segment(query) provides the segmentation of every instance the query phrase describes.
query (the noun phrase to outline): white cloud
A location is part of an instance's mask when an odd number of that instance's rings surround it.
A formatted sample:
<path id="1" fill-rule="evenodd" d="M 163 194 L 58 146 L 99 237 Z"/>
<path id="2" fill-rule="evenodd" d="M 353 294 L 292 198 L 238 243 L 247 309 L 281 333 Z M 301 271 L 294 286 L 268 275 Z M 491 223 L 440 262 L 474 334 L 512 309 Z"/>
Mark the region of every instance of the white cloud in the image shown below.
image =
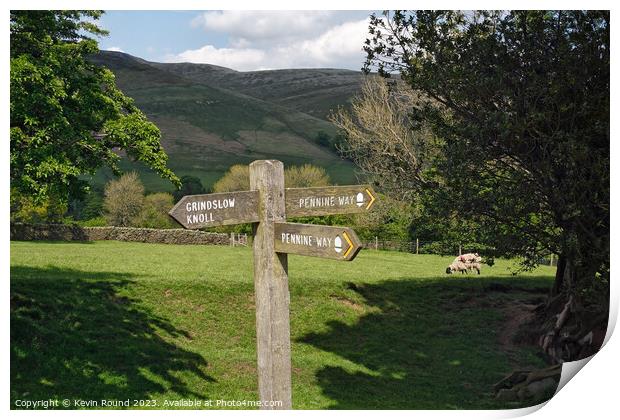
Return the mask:
<path id="1" fill-rule="evenodd" d="M 238 39 L 251 39 L 253 43 L 260 43 L 266 40 L 298 39 L 319 34 L 333 24 L 336 14 L 331 11 L 264 11 L 230 10 L 228 11 L 211 11 L 203 13 L 192 21 L 193 26 L 202 27 L 205 31 L 223 33 L 229 36 L 232 42 Z"/>
<path id="2" fill-rule="evenodd" d="M 231 36 L 228 47 L 221 48 L 211 45 L 206 45 L 198 49 L 185 51 L 173 56 L 169 56 L 167 61 L 175 62 L 184 61 L 214 64 L 242 71 L 265 69 L 330 67 L 339 68 L 360 69 L 364 61 L 363 44 L 368 35 L 368 19 L 366 18 L 334 23 L 334 12 L 234 12 L 209 12 L 201 15 L 199 25 L 224 32 Z M 254 25 L 249 24 L 251 16 L 263 18 L 254 21 Z M 285 24 L 286 19 L 291 19 Z"/>
<path id="3" fill-rule="evenodd" d="M 119 47 L 113 46 L 114 47 L 109 47 L 104 50 L 110 51 L 119 52 L 126 52 Z"/>
<path id="4" fill-rule="evenodd" d="M 285 55 L 294 59 L 298 64 L 307 63 L 306 66 L 318 67 L 316 66 L 327 67 L 335 63 L 348 66 L 356 66 L 356 70 L 362 66 L 364 54 L 362 50 L 363 43 L 367 36 L 368 20 L 364 19 L 356 22 L 347 22 L 330 29 L 316 38 L 304 41 L 281 48 L 276 49 L 276 53 Z"/>
<path id="5" fill-rule="evenodd" d="M 168 61 L 175 62 L 181 62 L 204 63 L 213 64 L 230 68 L 242 71 L 251 70 L 261 68 L 262 64 L 265 60 L 265 51 L 255 49 L 231 48 L 216 48 L 211 45 L 207 45 L 199 49 L 193 50 L 188 50 L 170 58 Z"/>

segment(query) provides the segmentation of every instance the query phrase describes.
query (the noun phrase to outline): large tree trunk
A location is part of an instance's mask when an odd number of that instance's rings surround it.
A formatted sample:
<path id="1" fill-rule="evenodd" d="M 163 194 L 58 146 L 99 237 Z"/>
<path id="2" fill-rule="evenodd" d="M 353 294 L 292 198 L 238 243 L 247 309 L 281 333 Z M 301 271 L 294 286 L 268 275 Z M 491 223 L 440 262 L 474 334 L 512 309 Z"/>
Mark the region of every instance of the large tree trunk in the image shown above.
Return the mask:
<path id="1" fill-rule="evenodd" d="M 598 264 L 586 264 L 573 258 L 568 258 L 565 254 L 561 254 L 558 263 L 555 280 L 547 303 L 538 307 L 537 321 L 540 327 L 538 343 L 553 364 L 577 360 L 593 355 L 600 349 L 606 332 L 608 316 L 608 289 L 603 288 L 599 290 L 595 286 L 601 280 L 597 276 Z M 584 294 L 584 285 L 589 285 L 588 295 Z"/>

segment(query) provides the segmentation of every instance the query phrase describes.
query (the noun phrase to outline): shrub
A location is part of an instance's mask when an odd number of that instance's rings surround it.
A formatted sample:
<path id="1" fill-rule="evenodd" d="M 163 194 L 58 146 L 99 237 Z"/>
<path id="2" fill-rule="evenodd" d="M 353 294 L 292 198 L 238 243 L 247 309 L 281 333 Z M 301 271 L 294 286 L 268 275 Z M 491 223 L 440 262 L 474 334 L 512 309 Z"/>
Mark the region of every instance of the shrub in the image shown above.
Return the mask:
<path id="1" fill-rule="evenodd" d="M 105 218 L 110 226 L 132 226 L 132 221 L 141 213 L 144 202 L 144 187 L 139 178 L 137 173 L 133 172 L 122 175 L 119 179 L 108 182 L 105 187 L 104 196 L 104 204 Z"/>
<path id="2" fill-rule="evenodd" d="M 230 167 L 228 171 L 213 185 L 213 192 L 246 191 L 250 189 L 249 176 L 249 166 L 238 164 Z"/>
<path id="3" fill-rule="evenodd" d="M 145 197 L 141 212 L 132 220 L 132 225 L 136 227 L 153 228 L 163 229 L 168 228 L 174 228 L 178 226 L 168 214 L 169 210 L 174 206 L 174 200 L 171 194 L 163 192 L 151 194 Z"/>
<path id="4" fill-rule="evenodd" d="M 186 175 L 181 177 L 181 188 L 173 192 L 174 201 L 177 202 L 184 196 L 189 195 L 204 194 L 206 191 L 200 179 L 193 176 Z"/>
<path id="5" fill-rule="evenodd" d="M 313 187 L 330 185 L 330 178 L 323 168 L 307 164 L 300 166 L 292 166 L 284 170 L 285 182 L 285 186 L 291 188 Z"/>
<path id="6" fill-rule="evenodd" d="M 86 220 L 82 220 L 77 222 L 78 225 L 82 227 L 99 227 L 106 226 L 107 224 L 106 218 L 102 216 L 98 216 L 100 217 L 93 218 Z"/>
<path id="7" fill-rule="evenodd" d="M 10 200 L 11 213 L 10 217 L 11 221 L 30 223 L 57 223 L 62 222 L 64 216 L 67 211 L 68 207 L 66 202 L 60 199 L 55 195 L 51 194 L 44 198 L 37 201 L 33 198 L 19 193 L 15 189 L 11 189 Z"/>

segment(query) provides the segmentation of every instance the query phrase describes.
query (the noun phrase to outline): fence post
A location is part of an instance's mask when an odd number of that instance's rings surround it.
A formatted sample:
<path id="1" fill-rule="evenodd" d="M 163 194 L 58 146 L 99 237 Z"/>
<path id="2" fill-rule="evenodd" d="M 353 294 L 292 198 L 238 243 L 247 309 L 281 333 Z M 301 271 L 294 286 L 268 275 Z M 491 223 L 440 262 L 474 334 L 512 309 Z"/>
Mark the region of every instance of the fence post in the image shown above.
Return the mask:
<path id="1" fill-rule="evenodd" d="M 259 398 L 263 401 L 282 401 L 282 406 L 265 408 L 292 409 L 291 382 L 290 329 L 288 274 L 287 254 L 275 252 L 274 236 L 276 222 L 285 222 L 284 173 L 282 162 L 273 160 L 254 161 L 249 165 L 250 175 L 250 189 L 259 191 L 259 222 L 254 224 L 254 271 L 256 318 Z"/>
<path id="2" fill-rule="evenodd" d="M 419 238 L 416 238 L 416 254 L 419 254 Z"/>
<path id="3" fill-rule="evenodd" d="M 375 236 L 375 249 L 378 250 L 378 238 L 379 237 Z"/>
<path id="4" fill-rule="evenodd" d="M 553 266 L 554 260 L 554 256 L 553 252 L 550 256 L 550 264 L 548 265 Z"/>
<path id="5" fill-rule="evenodd" d="M 462 246 L 463 245 L 459 244 L 459 254 L 458 254 L 459 256 L 462 255 Z"/>

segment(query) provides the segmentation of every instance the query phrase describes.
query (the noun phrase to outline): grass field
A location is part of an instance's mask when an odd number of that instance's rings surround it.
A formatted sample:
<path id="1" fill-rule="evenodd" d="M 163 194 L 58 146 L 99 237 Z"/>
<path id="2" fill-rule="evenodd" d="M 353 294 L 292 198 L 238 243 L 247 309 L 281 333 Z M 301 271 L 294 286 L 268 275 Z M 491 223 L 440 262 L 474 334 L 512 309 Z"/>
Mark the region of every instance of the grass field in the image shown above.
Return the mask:
<path id="1" fill-rule="evenodd" d="M 257 386 L 251 249 L 241 248 L 124 243 L 111 241 L 90 243 L 11 242 L 11 401 L 18 399 L 153 399 L 161 409 L 166 399 L 258 400 Z M 293 407 L 300 409 L 477 409 L 515 407 L 533 402 L 507 403 L 494 400 L 491 385 L 514 369 L 544 366 L 533 349 L 508 344 L 509 308 L 539 302 L 552 281 L 553 270 L 546 266 L 526 275 L 512 276 L 507 269 L 509 262 L 500 260 L 494 267 L 483 266 L 483 275 L 443 275 L 451 257 L 363 250 L 354 262 L 347 263 L 289 255 L 291 311 Z"/>

